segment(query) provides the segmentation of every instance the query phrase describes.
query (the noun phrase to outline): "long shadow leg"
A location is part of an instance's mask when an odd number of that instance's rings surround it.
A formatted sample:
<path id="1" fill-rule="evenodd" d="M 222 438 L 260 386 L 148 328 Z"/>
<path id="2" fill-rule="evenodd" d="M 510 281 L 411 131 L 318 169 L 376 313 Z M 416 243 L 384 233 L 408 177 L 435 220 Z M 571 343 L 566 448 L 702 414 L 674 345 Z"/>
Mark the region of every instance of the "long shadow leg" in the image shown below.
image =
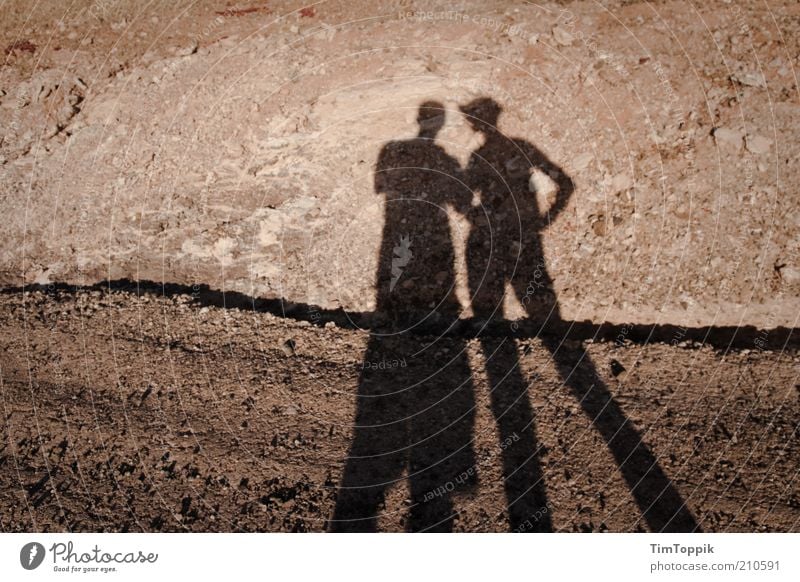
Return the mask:
<path id="1" fill-rule="evenodd" d="M 339 490 L 333 517 L 329 524 L 330 532 L 377 532 L 377 518 L 387 488 L 396 480 L 400 478 L 406 461 L 408 437 L 403 402 L 402 387 L 385 371 L 364 370 L 360 381 L 355 433 Z M 376 361 L 387 352 L 379 339 L 373 338 L 365 356 L 365 362 Z"/>
<path id="2" fill-rule="evenodd" d="M 659 464 L 654 454 L 644 442 L 608 389 L 597 374 L 595 366 L 588 356 L 578 357 L 559 346 L 558 337 L 543 337 L 544 343 L 551 353 L 565 382 L 579 401 L 583 410 L 603 437 L 647 523 L 653 532 L 687 532 L 700 531 L 699 525 L 685 504 L 683 499 Z M 580 374 L 588 372 L 589 380 L 579 379 Z M 577 368 L 580 363 L 581 373 Z"/>
<path id="3" fill-rule="evenodd" d="M 405 458 L 401 452 L 386 453 L 385 446 L 392 446 L 390 441 L 394 440 L 394 446 L 402 446 L 403 439 L 390 439 L 386 433 L 380 436 L 376 435 L 374 429 L 357 429 L 337 497 L 336 507 L 330 525 L 330 532 L 376 532 L 378 513 L 384 501 L 384 494 L 389 485 L 401 476 Z"/>
<path id="4" fill-rule="evenodd" d="M 534 416 L 526 385 L 520 371 L 516 345 L 511 338 L 482 338 L 481 342 L 486 360 L 486 368 L 491 387 L 491 408 L 499 430 L 502 455 L 506 497 L 510 522 L 513 531 L 526 532 L 551 532 L 552 528 L 544 481 L 539 459 Z"/>
<path id="5" fill-rule="evenodd" d="M 359 430 L 354 440 L 338 494 L 334 515 L 330 523 L 330 532 L 376 532 L 378 513 L 384 501 L 384 495 L 388 486 L 401 475 L 404 459 L 400 453 L 381 454 L 377 449 L 375 440 L 368 430 Z"/>
<path id="6" fill-rule="evenodd" d="M 409 514 L 409 531 L 452 532 L 455 514 L 451 495 L 466 490 L 475 485 L 477 472 L 473 444 L 473 433 L 475 408 L 474 389 L 464 343 L 459 341 L 444 343 L 451 349 L 445 354 L 424 357 L 422 370 L 414 376 L 420 381 L 412 390 L 414 396 L 411 400 L 416 412 L 411 419 L 410 438 L 413 442 L 409 460 L 410 484 L 412 505 Z"/>
<path id="7" fill-rule="evenodd" d="M 410 468 L 412 475 L 410 479 L 411 499 L 412 504 L 409 514 L 407 531 L 416 532 L 452 532 L 455 514 L 449 489 L 454 488 L 454 483 L 443 478 L 435 465 L 443 460 L 436 454 L 442 451 L 437 448 L 429 448 L 425 446 L 420 446 L 411 451 Z"/>

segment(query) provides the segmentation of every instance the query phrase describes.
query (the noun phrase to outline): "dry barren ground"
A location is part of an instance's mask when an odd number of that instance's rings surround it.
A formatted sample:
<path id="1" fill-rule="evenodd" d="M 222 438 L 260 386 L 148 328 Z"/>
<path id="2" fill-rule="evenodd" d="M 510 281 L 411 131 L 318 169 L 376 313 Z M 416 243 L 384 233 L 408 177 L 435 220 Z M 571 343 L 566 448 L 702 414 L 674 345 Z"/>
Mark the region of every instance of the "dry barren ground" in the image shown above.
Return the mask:
<path id="1" fill-rule="evenodd" d="M 256 312 L 197 305 L 189 294 L 166 298 L 133 292 L 40 293 L 2 295 L 1 317 L 3 443 L 0 452 L 0 526 L 5 530 L 140 531 L 319 531 L 327 528 L 352 435 L 358 379 L 368 334 L 328 324 L 324 327 Z M 684 342 L 683 346 L 573 342 L 571 352 L 587 350 L 627 417 L 641 432 L 704 531 L 797 531 L 800 515 L 797 432 L 800 409 L 797 351 L 719 350 Z M 523 369 L 535 408 L 553 528 L 558 531 L 639 531 L 648 529 L 599 433 L 564 386 L 546 349 L 535 340 L 519 342 Z M 497 429 L 489 408 L 489 387 L 483 374 L 475 373 L 476 417 L 474 444 L 478 455 L 477 488 L 456 498 L 456 531 L 508 531 Z M 390 488 L 380 520 L 382 530 L 404 530 L 408 493 L 401 479 Z M 470 340 L 467 351 L 476 371 L 483 367 L 476 340 Z M 614 360 L 627 370 L 615 377 Z M 456 340 L 438 340 L 445 348 Z"/>
<path id="2" fill-rule="evenodd" d="M 543 211 L 559 206 L 558 219 L 528 232 L 560 310 L 558 324 L 537 337 L 537 312 L 512 335 L 509 322 L 525 315 L 520 294 L 498 298 L 498 320 L 488 335 L 510 343 L 524 391 L 506 403 L 514 416 L 530 398 L 534 422 L 544 496 L 529 526 L 515 527 L 506 496 L 515 472 L 501 423 L 504 406 L 494 395 L 470 290 L 469 237 L 478 229 L 468 216 L 491 204 L 488 194 L 472 187 L 472 213 L 449 208 L 438 226 L 452 235 L 452 266 L 419 271 L 427 284 L 450 278 L 462 322 L 440 337 L 434 325 L 391 341 L 399 353 L 427 353 L 412 375 L 435 369 L 448 354 L 464 354 L 472 377 L 463 392 L 473 462 L 468 485 L 451 491 L 454 531 L 536 530 L 546 522 L 555 531 L 641 531 L 674 527 L 710 531 L 797 531 L 800 524 L 798 332 L 800 309 L 800 100 L 798 96 L 800 5 L 794 0 L 498 2 L 326 1 L 307 6 L 296 2 L 77 0 L 71 3 L 0 0 L 0 414 L 0 529 L 15 531 L 329 531 L 344 481 L 365 477 L 347 466 L 368 385 L 361 377 L 377 306 L 382 245 L 388 203 L 376 188 L 376 162 L 387 143 L 415 137 L 420 104 L 435 99 L 445 110 L 436 144 L 462 170 L 486 142 L 460 107 L 488 97 L 502 108 L 497 127 L 504 135 L 532 145 L 570 178 L 571 195 L 561 200 L 547 171 L 525 174 L 524 200 Z M 380 496 L 378 530 L 420 529 L 409 523 L 419 496 L 412 459 Z M 681 520 L 671 521 L 660 498 L 680 501 Z M 514 171 L 515 159 L 498 159 L 500 171 Z M 417 424 L 425 436 L 435 418 Z"/>

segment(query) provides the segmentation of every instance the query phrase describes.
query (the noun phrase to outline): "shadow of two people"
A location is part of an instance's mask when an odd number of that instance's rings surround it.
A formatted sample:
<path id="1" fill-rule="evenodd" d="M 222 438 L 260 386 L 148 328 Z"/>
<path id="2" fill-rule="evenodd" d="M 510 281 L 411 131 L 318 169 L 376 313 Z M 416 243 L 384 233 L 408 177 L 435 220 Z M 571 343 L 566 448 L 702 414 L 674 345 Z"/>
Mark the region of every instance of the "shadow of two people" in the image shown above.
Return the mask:
<path id="1" fill-rule="evenodd" d="M 479 322 L 500 318 L 507 288 L 511 288 L 529 315 L 560 323 L 558 304 L 545 263 L 540 234 L 563 210 L 575 189 L 572 180 L 531 143 L 504 135 L 496 126 L 502 109 L 492 98 L 479 98 L 460 109 L 473 129 L 483 135 L 483 144 L 472 153 L 465 170 L 434 141 L 444 124 L 445 107 L 436 101 L 421 104 L 418 116 L 419 134 L 410 140 L 388 142 L 381 150 L 375 169 L 375 191 L 386 196 L 384 224 L 376 281 L 377 300 L 374 327 L 367 346 L 359 382 L 355 429 L 329 530 L 334 531 L 374 531 L 387 489 L 407 474 L 411 501 L 405 527 L 410 531 L 452 531 L 456 514 L 452 495 L 476 486 L 478 465 L 473 444 L 475 397 L 465 338 L 451 335 L 425 338 L 417 332 L 432 320 L 444 329 L 458 321 L 461 309 L 455 294 L 455 252 L 447 213 L 451 209 L 467 217 L 470 227 L 466 248 L 467 275 L 472 309 Z M 606 443 L 646 522 L 653 531 L 695 531 L 698 525 L 652 453 L 601 380 L 586 352 L 569 352 L 556 337 L 541 336 L 564 381 Z M 491 410 L 497 424 L 508 517 L 512 531 L 553 531 L 536 433 L 535 416 L 513 338 L 478 334 L 490 387 Z M 548 211 L 541 211 L 529 183 L 534 169 L 547 173 L 558 188 Z M 472 206 L 473 192 L 480 195 L 480 205 Z"/>

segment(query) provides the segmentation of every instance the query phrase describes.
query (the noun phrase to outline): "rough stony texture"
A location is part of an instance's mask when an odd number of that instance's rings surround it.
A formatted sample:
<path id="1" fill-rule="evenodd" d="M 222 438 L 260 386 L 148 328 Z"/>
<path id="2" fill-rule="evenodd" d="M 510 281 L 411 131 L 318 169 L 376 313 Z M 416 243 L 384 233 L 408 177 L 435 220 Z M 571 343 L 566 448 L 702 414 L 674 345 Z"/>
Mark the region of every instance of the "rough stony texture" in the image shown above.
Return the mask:
<path id="1" fill-rule="evenodd" d="M 800 267 L 797 144 L 799 112 L 796 75 L 800 8 L 794 1 L 681 3 L 591 2 L 533 4 L 466 2 L 456 9 L 447 4 L 327 2 L 303 13 L 287 4 L 224 6 L 211 1 L 160 7 L 156 13 L 122 0 L 65 10 L 20 5 L 2 25 L 9 48 L 0 75 L 1 162 L 0 207 L 5 223 L 0 243 L 0 281 L 6 284 L 61 282 L 91 283 L 109 276 L 195 283 L 355 310 L 370 310 L 383 201 L 372 190 L 372 169 L 382 143 L 415 134 L 415 108 L 426 99 L 441 99 L 450 110 L 440 143 L 463 164 L 477 143 L 456 106 L 478 96 L 493 96 L 505 109 L 499 124 L 509 135 L 533 142 L 575 179 L 576 191 L 558 222 L 543 235 L 549 266 L 566 317 L 578 319 L 706 324 L 794 325 L 800 305 L 797 281 L 782 275 Z"/>
<path id="2" fill-rule="evenodd" d="M 320 3 L 199 1 L 150 4 L 129 0 L 80 0 L 66 5 L 8 0 L 0 27 L 0 287 L 0 531 L 321 531 L 329 528 L 352 441 L 369 333 L 333 323 L 376 308 L 375 278 L 386 202 L 375 191 L 375 163 L 384 145 L 414 137 L 419 104 L 436 99 L 447 108 L 438 144 L 462 166 L 483 144 L 458 107 L 488 96 L 502 105 L 499 126 L 508 136 L 534 145 L 574 181 L 574 192 L 540 239 L 548 276 L 560 306 L 560 323 L 623 324 L 617 341 L 590 341 L 592 334 L 509 338 L 536 421 L 547 504 L 540 509 L 556 531 L 636 531 L 654 529 L 599 424 L 588 412 L 612 402 L 627 423 L 623 435 L 640 437 L 697 527 L 705 531 L 796 531 L 800 525 L 797 331 L 787 348 L 774 338 L 797 327 L 800 302 L 799 102 L 800 6 L 795 0 L 682 2 L 416 2 L 333 1 Z M 474 481 L 453 496 L 456 531 L 508 531 L 511 518 L 504 497 L 503 456 L 480 339 L 457 333 L 440 338 L 418 334 L 398 339 L 398 350 L 437 350 L 428 363 L 463 349 L 472 370 Z M 462 213 L 446 215 L 455 240 L 455 296 L 464 316 L 459 333 L 473 324 L 465 255 L 470 226 Z M 669 329 L 749 326 L 735 344 L 643 336 L 649 322 Z M 399 478 L 388 490 L 377 521 L 381 530 L 409 530 L 409 482 Z M 542 210 L 558 200 L 552 177 L 533 171 L 526 186 Z M 249 301 L 285 299 L 290 318 L 239 309 Z M 141 279 L 174 285 L 165 297 L 134 291 Z M 503 327 L 523 313 L 519 297 L 505 296 Z M 578 399 L 575 393 L 600 383 L 608 389 L 600 398 Z M 211 306 L 197 299 L 210 289 L 229 292 Z M 112 294 L 91 285 L 105 280 L 123 281 Z"/>
<path id="3" fill-rule="evenodd" d="M 0 294 L 0 349 L 3 353 L 0 464 L 0 526 L 1 530 L 94 531 L 318 531 L 327 529 L 352 435 L 358 378 L 368 334 L 331 326 L 321 327 L 244 310 L 197 306 L 190 296 L 162 297 L 93 291 L 76 294 Z M 798 353 L 751 350 L 724 352 L 705 347 L 573 342 L 568 349 L 578 355 L 586 349 L 613 396 L 651 448 L 703 531 L 796 531 L 800 525 L 800 501 L 797 484 L 799 398 Z M 648 530 L 602 438 L 563 384 L 548 353 L 536 339 L 517 345 L 536 414 L 549 511 L 555 531 L 637 531 Z M 477 487 L 455 497 L 456 531 L 509 531 L 502 485 L 499 438 L 490 410 L 486 375 L 475 372 L 476 417 L 473 441 L 477 456 Z M 404 480 L 391 486 L 379 524 L 382 530 L 404 530 L 407 505 Z M 469 340 L 467 350 L 476 371 L 483 367 L 477 340 Z"/>

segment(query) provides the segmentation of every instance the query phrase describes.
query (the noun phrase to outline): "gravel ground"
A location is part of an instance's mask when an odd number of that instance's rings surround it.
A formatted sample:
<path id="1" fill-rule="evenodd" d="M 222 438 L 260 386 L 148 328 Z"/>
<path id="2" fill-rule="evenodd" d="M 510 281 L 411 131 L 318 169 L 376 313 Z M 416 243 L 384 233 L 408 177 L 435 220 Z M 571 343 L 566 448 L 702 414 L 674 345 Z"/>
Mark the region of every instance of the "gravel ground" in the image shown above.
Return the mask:
<path id="1" fill-rule="evenodd" d="M 798 365 L 800 298 L 800 101 L 798 97 L 800 3 L 792 0 L 482 2 L 328 1 L 307 6 L 294 2 L 83 0 L 67 3 L 5 0 L 0 27 L 0 381 L 3 420 L 0 444 L 0 529 L 6 531 L 405 531 L 797 531 L 800 518 Z M 406 334 L 397 326 L 419 316 Z"/>
<path id="2" fill-rule="evenodd" d="M 260 312 L 200 306 L 188 294 L 166 298 L 148 294 L 87 292 L 9 293 L 0 296 L 3 428 L 0 455 L 0 528 L 15 531 L 321 531 L 329 528 L 353 432 L 359 378 L 369 333 L 328 324 L 321 326 Z M 703 531 L 796 531 L 800 522 L 797 433 L 800 410 L 797 351 L 719 350 L 707 346 L 574 341 L 568 349 L 572 356 L 588 353 L 616 403 L 647 444 Z M 537 339 L 517 341 L 523 372 L 535 412 L 548 515 L 554 531 L 640 531 L 650 529 L 600 432 L 565 385 L 547 349 Z M 508 531 L 510 527 L 503 488 L 502 441 L 492 414 L 486 375 L 474 374 L 474 426 L 471 443 L 476 455 L 475 485 L 453 497 L 455 531 Z M 377 524 L 382 531 L 406 530 L 409 506 L 406 481 L 401 478 L 390 485 Z M 474 370 L 482 369 L 479 341 L 454 337 L 438 340 L 442 349 L 464 343 Z M 436 338 L 421 336 L 403 340 L 424 345 Z"/>

